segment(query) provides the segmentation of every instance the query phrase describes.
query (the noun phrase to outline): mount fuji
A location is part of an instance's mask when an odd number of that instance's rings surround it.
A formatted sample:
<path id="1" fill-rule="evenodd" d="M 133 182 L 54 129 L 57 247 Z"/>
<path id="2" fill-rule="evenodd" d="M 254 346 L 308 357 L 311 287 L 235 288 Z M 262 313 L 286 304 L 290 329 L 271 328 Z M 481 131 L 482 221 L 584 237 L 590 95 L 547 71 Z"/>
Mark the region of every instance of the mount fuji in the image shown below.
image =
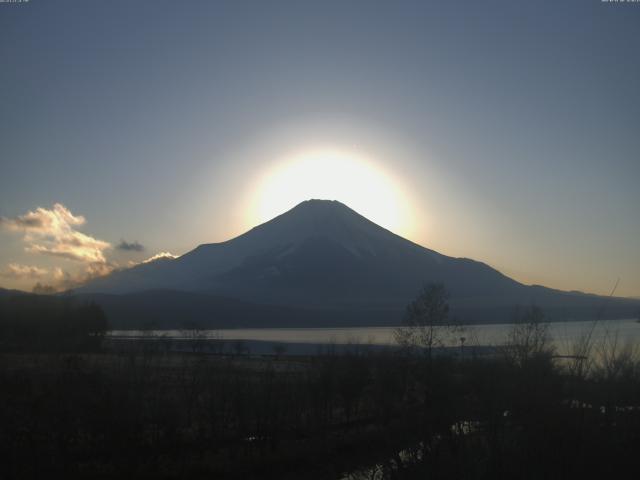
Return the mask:
<path id="1" fill-rule="evenodd" d="M 465 322 L 491 322 L 508 321 L 518 305 L 536 304 L 544 308 L 552 319 L 586 318 L 601 315 L 602 305 L 607 304 L 606 315 L 616 317 L 630 315 L 640 303 L 628 299 L 608 298 L 521 284 L 483 263 L 469 259 L 449 257 L 411 242 L 379 226 L 337 201 L 308 200 L 279 216 L 229 241 L 202 245 L 176 259 L 163 258 L 95 279 L 77 289 L 74 293 L 99 301 L 119 326 L 151 319 L 167 327 L 188 320 L 212 326 L 308 326 L 394 324 L 400 320 L 404 306 L 414 297 L 422 285 L 433 282 L 443 283 L 450 293 L 453 314 Z"/>

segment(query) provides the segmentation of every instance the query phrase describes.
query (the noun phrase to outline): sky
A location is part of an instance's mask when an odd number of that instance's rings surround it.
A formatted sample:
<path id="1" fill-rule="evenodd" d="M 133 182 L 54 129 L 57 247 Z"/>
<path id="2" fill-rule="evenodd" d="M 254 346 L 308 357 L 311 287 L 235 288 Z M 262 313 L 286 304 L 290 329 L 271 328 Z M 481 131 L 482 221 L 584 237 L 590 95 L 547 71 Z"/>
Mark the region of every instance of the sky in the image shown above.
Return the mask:
<path id="1" fill-rule="evenodd" d="M 521 282 L 605 294 L 619 281 L 616 295 L 640 297 L 640 54 L 640 3 L 593 0 L 535 1 L 284 1 L 33 0 L 0 4 L 0 287 L 57 289 L 161 255 L 180 255 L 200 244 L 226 240 L 309 197 L 338 199 L 398 234 L 443 254 L 483 261 Z"/>

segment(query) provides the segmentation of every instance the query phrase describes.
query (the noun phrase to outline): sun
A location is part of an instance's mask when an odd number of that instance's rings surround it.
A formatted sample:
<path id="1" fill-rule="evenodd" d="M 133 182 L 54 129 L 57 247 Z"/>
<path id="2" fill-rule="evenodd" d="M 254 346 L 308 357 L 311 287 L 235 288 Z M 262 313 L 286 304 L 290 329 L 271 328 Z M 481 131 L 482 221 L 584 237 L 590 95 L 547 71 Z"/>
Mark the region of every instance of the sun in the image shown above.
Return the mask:
<path id="1" fill-rule="evenodd" d="M 260 178 L 256 191 L 253 216 L 256 223 L 262 223 L 288 210 L 304 200 L 317 199 L 338 200 L 374 222 L 398 234 L 407 234 L 410 229 L 409 206 L 405 195 L 393 177 L 369 159 L 357 154 L 345 152 L 320 150 L 295 155 L 277 163 Z"/>

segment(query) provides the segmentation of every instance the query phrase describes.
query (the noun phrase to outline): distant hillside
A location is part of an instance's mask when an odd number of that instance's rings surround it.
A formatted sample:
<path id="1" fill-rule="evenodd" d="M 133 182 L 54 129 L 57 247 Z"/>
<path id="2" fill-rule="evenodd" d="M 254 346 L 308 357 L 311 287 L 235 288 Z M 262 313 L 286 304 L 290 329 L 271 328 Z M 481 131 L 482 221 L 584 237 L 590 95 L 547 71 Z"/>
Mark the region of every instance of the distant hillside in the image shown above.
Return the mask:
<path id="1" fill-rule="evenodd" d="M 113 329 L 149 328 L 158 329 L 177 329 L 194 325 L 204 328 L 235 328 L 348 326 L 353 325 L 385 325 L 399 317 L 400 311 L 386 311 L 378 309 L 333 309 L 307 308 L 254 304 L 229 298 L 199 293 L 164 290 L 156 290 L 121 295 L 99 294 L 81 294 L 78 298 L 94 301 L 103 307 Z"/>
<path id="2" fill-rule="evenodd" d="M 100 349 L 102 338 L 108 328 L 108 322 L 102 310 L 98 305 L 71 297 L 29 294 L 18 291 L 9 291 L 0 289 L 0 352 L 33 352 L 96 351 Z"/>
<path id="3" fill-rule="evenodd" d="M 3 297 L 13 296 L 20 295 L 26 295 L 30 293 L 22 291 L 21 290 L 7 289 L 6 289 L 0 288 L 0 298 Z"/>

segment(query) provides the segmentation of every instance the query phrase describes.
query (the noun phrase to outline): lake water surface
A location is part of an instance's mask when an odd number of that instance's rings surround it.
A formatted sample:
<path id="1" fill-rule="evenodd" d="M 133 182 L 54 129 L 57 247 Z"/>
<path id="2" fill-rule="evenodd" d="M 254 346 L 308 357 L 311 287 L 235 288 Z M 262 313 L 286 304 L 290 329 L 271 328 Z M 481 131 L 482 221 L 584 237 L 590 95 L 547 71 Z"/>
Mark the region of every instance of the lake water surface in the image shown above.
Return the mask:
<path id="1" fill-rule="evenodd" d="M 198 333 L 212 339 L 259 341 L 281 343 L 350 344 L 394 345 L 394 327 L 351 327 L 347 328 L 282 328 L 205 330 Z M 596 344 L 604 340 L 612 341 L 616 339 L 622 345 L 629 344 L 640 345 L 640 323 L 634 319 L 621 320 L 557 322 L 549 323 L 549 332 L 559 353 L 568 353 L 572 345 L 583 336 L 590 335 Z M 445 346 L 460 346 L 463 337 L 465 346 L 503 345 L 514 324 L 466 325 L 456 332 L 442 331 Z M 175 339 L 191 339 L 194 333 L 184 330 L 156 330 L 152 331 L 114 330 L 109 335 L 116 338 L 152 338 L 156 336 Z"/>

